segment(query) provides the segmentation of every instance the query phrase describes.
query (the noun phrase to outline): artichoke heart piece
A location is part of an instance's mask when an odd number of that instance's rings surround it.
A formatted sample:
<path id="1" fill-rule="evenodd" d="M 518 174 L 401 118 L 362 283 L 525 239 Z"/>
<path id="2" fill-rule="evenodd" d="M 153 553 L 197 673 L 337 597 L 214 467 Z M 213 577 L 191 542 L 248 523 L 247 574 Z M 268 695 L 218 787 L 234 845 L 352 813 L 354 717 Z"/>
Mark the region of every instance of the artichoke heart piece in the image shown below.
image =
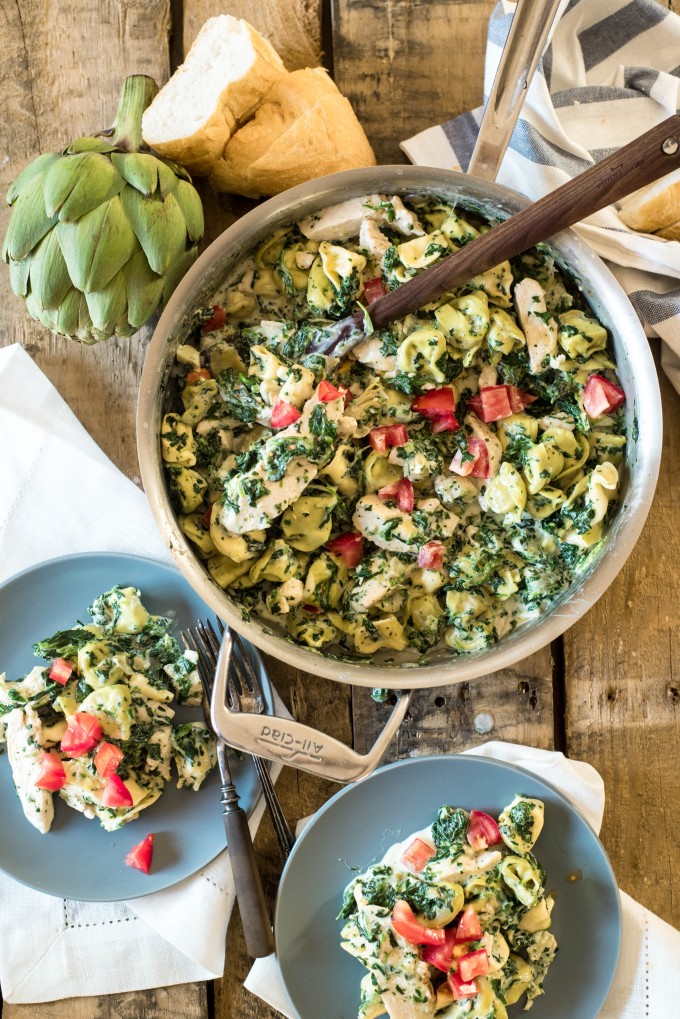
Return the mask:
<path id="1" fill-rule="evenodd" d="M 128 336 L 141 327 L 169 296 L 197 256 L 204 225 L 202 205 L 186 171 L 144 149 L 141 133 L 141 114 L 158 90 L 152 79 L 140 74 L 126 79 L 113 128 L 105 137 L 83 136 L 61 152 L 41 155 L 22 171 L 8 190 L 7 201 L 13 208 L 1 255 L 9 266 L 12 291 L 25 299 L 29 314 L 49 328 L 87 344 L 115 335 Z"/>

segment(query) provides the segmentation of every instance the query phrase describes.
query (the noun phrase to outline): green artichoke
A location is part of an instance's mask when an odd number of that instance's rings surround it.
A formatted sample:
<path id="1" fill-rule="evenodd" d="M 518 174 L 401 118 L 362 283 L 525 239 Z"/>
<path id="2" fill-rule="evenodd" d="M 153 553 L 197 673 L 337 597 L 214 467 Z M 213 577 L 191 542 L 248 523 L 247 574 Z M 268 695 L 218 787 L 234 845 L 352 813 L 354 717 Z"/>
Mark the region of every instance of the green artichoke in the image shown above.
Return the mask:
<path id="1" fill-rule="evenodd" d="M 21 172 L 8 191 L 7 201 L 13 208 L 3 247 L 3 258 L 8 262 L 13 293 L 24 298 L 30 315 L 54 331 L 88 344 L 116 335 L 127 337 L 141 327 L 168 297 L 196 257 L 204 226 L 202 204 L 184 168 L 156 156 L 142 143 L 141 115 L 158 90 L 154 80 L 139 74 L 125 79 L 113 128 L 96 136 L 80 138 L 61 153 L 42 154 Z"/>

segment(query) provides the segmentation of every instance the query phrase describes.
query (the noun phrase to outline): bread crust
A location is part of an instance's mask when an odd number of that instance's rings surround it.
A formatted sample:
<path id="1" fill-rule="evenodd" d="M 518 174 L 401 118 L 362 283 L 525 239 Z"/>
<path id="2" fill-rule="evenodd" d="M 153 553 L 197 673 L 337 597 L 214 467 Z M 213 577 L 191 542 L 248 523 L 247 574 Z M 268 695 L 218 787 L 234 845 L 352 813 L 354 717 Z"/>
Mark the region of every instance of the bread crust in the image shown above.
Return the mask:
<path id="1" fill-rule="evenodd" d="M 661 232 L 680 221 L 680 169 L 639 190 L 625 200 L 621 205 L 619 211 L 621 217 L 628 226 L 635 230 L 650 233 L 657 232 L 662 236 L 667 236 Z"/>
<path id="2" fill-rule="evenodd" d="M 214 23 L 228 15 L 222 15 L 217 18 L 209 19 L 199 33 L 184 63 L 160 91 L 143 115 L 142 129 L 145 142 L 161 155 L 178 162 L 196 176 L 207 175 L 215 162 L 222 154 L 229 139 L 239 122 L 248 119 L 274 83 L 288 74 L 279 56 L 269 42 L 243 19 L 230 19 L 246 32 L 253 49 L 254 59 L 244 75 L 235 80 L 228 80 L 216 100 L 212 112 L 191 134 L 169 139 L 165 130 L 159 129 L 158 124 L 172 123 L 172 112 L 179 89 L 178 80 L 186 79 L 186 90 L 190 94 L 192 87 L 200 88 L 199 68 L 201 43 L 215 30 Z"/>
<path id="3" fill-rule="evenodd" d="M 342 95 L 322 68 L 308 69 L 293 72 L 273 86 L 265 97 L 252 120 L 236 131 L 227 145 L 223 157 L 214 164 L 210 177 L 211 185 L 218 191 L 227 191 L 255 198 L 276 194 L 305 181 L 341 170 L 375 165 L 375 156 L 348 100 Z"/>

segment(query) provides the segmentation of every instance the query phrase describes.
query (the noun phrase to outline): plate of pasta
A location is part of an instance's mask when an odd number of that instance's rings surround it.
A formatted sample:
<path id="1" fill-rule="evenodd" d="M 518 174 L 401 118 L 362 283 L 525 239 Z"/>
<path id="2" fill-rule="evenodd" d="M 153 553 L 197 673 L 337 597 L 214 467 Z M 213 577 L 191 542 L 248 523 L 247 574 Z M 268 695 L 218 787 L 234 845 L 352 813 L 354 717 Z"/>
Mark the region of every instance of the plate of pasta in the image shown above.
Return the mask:
<path id="1" fill-rule="evenodd" d="M 9 579 L 0 590 L 0 752 L 0 802 L 4 819 L 0 831 L 0 868 L 19 882 L 57 896 L 95 901 L 125 900 L 165 888 L 198 871 L 225 847 L 213 740 L 203 720 L 194 654 L 180 646 L 180 631 L 206 615 L 206 606 L 173 567 L 131 555 L 88 553 L 46 561 Z M 244 810 L 253 810 L 261 791 L 251 762 L 234 759 L 233 772 Z M 141 874 L 125 857 L 152 832 L 154 855 L 150 873 Z M 256 655 L 252 659 L 267 690 L 266 676 Z M 65 860 L 78 861 L 77 866 L 64 866 Z"/>
<path id="2" fill-rule="evenodd" d="M 281 879 L 275 921 L 277 949 L 284 985 L 300 1019 L 314 1019 L 319 1013 L 318 987 L 324 987 L 324 1012 L 340 1019 L 426 1019 L 509 1019 L 530 1007 L 534 1019 L 596 1019 L 607 996 L 618 961 L 621 935 L 620 901 L 615 879 L 603 847 L 588 824 L 560 792 L 523 769 L 484 757 L 446 755 L 407 759 L 380 769 L 360 783 L 344 788 L 318 812 L 297 843 Z"/>

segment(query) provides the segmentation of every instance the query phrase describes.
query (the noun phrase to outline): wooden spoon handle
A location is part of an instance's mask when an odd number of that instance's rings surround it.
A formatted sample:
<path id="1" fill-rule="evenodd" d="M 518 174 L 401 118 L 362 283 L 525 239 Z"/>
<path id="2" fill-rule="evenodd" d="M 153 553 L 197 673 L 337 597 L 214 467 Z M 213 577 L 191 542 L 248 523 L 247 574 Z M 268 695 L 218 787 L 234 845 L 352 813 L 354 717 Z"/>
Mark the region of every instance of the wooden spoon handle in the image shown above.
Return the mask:
<path id="1" fill-rule="evenodd" d="M 680 115 L 674 115 L 565 184 L 475 239 L 453 254 L 371 304 L 370 315 L 373 326 L 377 329 L 418 309 L 469 279 L 516 255 L 664 175 L 680 167 Z"/>

